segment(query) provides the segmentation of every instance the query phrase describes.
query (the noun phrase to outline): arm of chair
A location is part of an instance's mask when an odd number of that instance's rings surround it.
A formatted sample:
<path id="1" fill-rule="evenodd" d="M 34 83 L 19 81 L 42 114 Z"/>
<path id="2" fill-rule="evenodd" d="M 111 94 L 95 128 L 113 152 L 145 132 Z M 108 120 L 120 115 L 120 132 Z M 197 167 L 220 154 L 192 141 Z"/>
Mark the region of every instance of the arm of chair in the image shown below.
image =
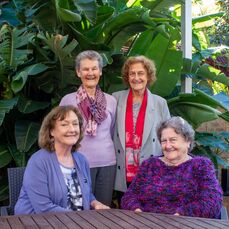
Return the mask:
<path id="1" fill-rule="evenodd" d="M 224 220 L 228 220 L 228 215 L 227 210 L 225 206 L 222 206 L 220 215 L 222 216 L 220 218 Z"/>
<path id="2" fill-rule="evenodd" d="M 5 216 L 9 215 L 8 212 L 7 208 L 8 210 L 8 206 L 3 206 L 1 207 L 0 208 L 0 214 L 1 216 Z"/>

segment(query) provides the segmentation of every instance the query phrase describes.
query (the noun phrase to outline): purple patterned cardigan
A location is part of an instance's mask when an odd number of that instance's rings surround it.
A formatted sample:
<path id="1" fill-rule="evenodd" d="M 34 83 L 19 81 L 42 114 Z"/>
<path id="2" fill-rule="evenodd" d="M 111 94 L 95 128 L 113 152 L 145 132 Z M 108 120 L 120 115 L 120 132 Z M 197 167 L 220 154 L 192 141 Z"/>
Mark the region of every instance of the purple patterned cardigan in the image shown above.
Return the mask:
<path id="1" fill-rule="evenodd" d="M 216 179 L 214 167 L 211 161 L 207 158 L 197 156 L 185 162 L 178 166 L 168 166 L 157 157 L 152 157 L 144 161 L 140 167 L 138 173 L 121 200 L 121 206 L 123 209 L 134 210 L 139 207 L 142 211 L 149 212 L 172 214 L 178 213 L 181 215 L 197 217 L 214 218 L 219 218 L 222 204 L 222 191 L 217 179 Z"/>

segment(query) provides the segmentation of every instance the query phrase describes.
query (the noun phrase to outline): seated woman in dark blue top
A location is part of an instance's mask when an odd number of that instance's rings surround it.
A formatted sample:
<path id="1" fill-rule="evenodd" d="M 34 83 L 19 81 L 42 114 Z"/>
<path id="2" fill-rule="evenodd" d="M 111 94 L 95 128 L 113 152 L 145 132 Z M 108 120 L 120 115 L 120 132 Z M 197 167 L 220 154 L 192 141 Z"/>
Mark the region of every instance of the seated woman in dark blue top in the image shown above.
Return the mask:
<path id="1" fill-rule="evenodd" d="M 19 198 L 15 207 L 15 214 L 27 214 L 45 212 L 55 212 L 77 210 L 87 210 L 91 208 L 96 209 L 103 209 L 110 208 L 96 200 L 91 190 L 91 182 L 89 166 L 84 156 L 76 151 L 83 137 L 82 125 L 83 125 L 82 117 L 78 111 L 74 106 L 60 106 L 53 109 L 45 118 L 42 124 L 39 134 L 39 146 L 42 148 L 31 156 L 25 171 L 22 187 Z"/>

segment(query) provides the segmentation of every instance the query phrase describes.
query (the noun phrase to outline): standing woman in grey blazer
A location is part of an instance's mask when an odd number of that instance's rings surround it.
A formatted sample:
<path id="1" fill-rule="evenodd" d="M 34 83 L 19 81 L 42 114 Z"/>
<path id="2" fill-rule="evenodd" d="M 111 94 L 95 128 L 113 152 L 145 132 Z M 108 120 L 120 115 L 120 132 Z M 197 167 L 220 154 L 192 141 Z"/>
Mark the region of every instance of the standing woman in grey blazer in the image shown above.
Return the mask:
<path id="1" fill-rule="evenodd" d="M 156 70 L 154 62 L 144 56 L 135 56 L 127 59 L 122 69 L 122 76 L 124 81 L 130 88 L 127 90 L 116 92 L 113 94 L 117 101 L 117 112 L 115 132 L 114 137 L 114 141 L 117 160 L 115 186 L 115 190 L 119 191 L 118 194 L 118 200 L 120 201 L 121 197 L 135 176 L 139 167 L 143 160 L 147 159 L 151 156 L 162 155 L 161 147 L 156 135 L 156 128 L 159 123 L 169 118 L 170 115 L 166 100 L 159 96 L 153 94 L 146 88 L 156 80 Z"/>

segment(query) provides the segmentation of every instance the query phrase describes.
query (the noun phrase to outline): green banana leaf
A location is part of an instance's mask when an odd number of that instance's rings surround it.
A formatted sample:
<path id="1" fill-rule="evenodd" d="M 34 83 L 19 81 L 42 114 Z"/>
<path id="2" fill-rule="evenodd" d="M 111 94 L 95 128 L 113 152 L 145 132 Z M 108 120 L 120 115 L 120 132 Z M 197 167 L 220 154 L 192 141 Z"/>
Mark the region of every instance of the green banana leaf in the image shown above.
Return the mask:
<path id="1" fill-rule="evenodd" d="M 13 99 L 7 100 L 0 100 L 0 127 L 2 124 L 6 113 L 9 113 L 10 110 L 14 108 L 13 107 L 17 104 L 18 100 L 18 97 L 14 97 Z"/>
<path id="2" fill-rule="evenodd" d="M 180 79 L 182 62 L 182 52 L 174 49 L 169 48 L 170 44 L 170 41 L 160 34 L 158 34 L 149 47 L 145 55 L 151 59 L 155 61 L 157 70 L 157 79 L 156 81 L 153 85 L 151 89 L 153 93 L 157 94 L 164 97 L 170 95 L 177 83 Z"/>
<path id="3" fill-rule="evenodd" d="M 31 147 L 37 140 L 40 124 L 33 122 L 22 120 L 17 120 L 15 124 L 15 136 L 17 147 L 17 149 L 21 152 L 28 152 Z"/>
<path id="4" fill-rule="evenodd" d="M 228 86 L 229 86 L 229 77 L 225 76 L 225 74 L 221 73 L 220 75 L 220 70 L 218 70 L 214 68 L 207 64 L 203 64 L 198 70 L 196 74 L 196 75 L 206 79 L 210 79 L 210 80 L 219 82 Z"/>
<path id="5" fill-rule="evenodd" d="M 22 96 L 20 96 L 18 101 L 18 105 L 17 105 L 20 112 L 25 114 L 32 113 L 32 112 L 47 108 L 50 104 L 51 103 L 47 102 L 34 101 L 30 99 L 26 98 Z"/>
<path id="6" fill-rule="evenodd" d="M 9 164 L 11 162 L 12 158 L 10 153 L 7 148 L 7 147 L 1 145 L 0 148 L 0 168 L 2 168 Z"/>
<path id="7" fill-rule="evenodd" d="M 87 19 L 90 23 L 95 24 L 95 23 L 97 20 L 97 16 L 96 12 L 97 8 L 96 2 L 93 0 L 76 0 L 78 1 L 73 1 L 73 4 L 77 7 L 78 11 L 84 14 Z"/>
<path id="8" fill-rule="evenodd" d="M 177 101 L 176 104 L 169 104 L 169 108 L 171 113 L 176 116 L 180 116 L 182 117 L 190 123 L 195 129 L 201 125 L 202 123 L 217 119 L 219 116 L 220 112 L 219 111 L 208 106 L 203 104 L 188 102 L 181 102 Z"/>
<path id="9" fill-rule="evenodd" d="M 229 133 L 223 132 L 196 132 L 195 136 L 196 140 L 196 142 L 198 145 L 202 145 L 206 147 L 207 146 L 211 147 L 213 149 L 220 149 L 224 152 L 227 153 L 225 152 L 229 153 L 229 145 L 227 141 L 226 143 L 226 137 L 229 141 Z"/>
<path id="10" fill-rule="evenodd" d="M 140 55 L 141 54 L 146 53 L 147 49 L 149 48 L 151 44 L 153 39 L 154 31 L 150 29 L 147 30 L 139 34 L 137 38 L 136 38 L 131 46 L 129 51 L 128 56 Z"/>
<path id="11" fill-rule="evenodd" d="M 34 36 L 33 33 L 28 33 L 26 28 L 19 29 L 15 28 L 11 28 L 9 25 L 5 24 L 1 27 L 0 32 L 1 41 L 0 44 L 0 54 L 1 60 L 0 62 L 4 61 L 7 65 L 12 67 L 15 68 L 19 65 L 23 64 L 24 63 L 28 60 L 28 55 L 32 53 L 32 50 L 28 49 L 29 48 L 24 48 L 32 38 Z"/>
<path id="12" fill-rule="evenodd" d="M 99 6 L 97 9 L 97 16 L 96 25 L 98 25 L 102 23 L 107 19 L 112 16 L 112 13 L 113 15 L 115 9 L 113 7 L 106 5 L 102 5 L 104 6 Z M 97 26 L 96 26 L 94 27 L 99 27 Z M 92 35 L 93 37 L 93 32 Z M 91 29 L 90 31 L 92 31 Z"/>
<path id="13" fill-rule="evenodd" d="M 12 81 L 11 84 L 11 88 L 15 94 L 20 91 L 21 91 L 24 86 L 26 83 L 28 77 L 28 73 L 24 71 L 20 72 L 14 76 Z"/>
<path id="14" fill-rule="evenodd" d="M 77 13 L 75 13 L 67 9 L 66 9 L 59 7 L 58 8 L 58 15 L 62 21 L 69 22 L 77 22 L 81 21 L 81 16 Z"/>
<path id="15" fill-rule="evenodd" d="M 190 123 L 195 129 L 199 127 L 202 123 L 220 118 L 220 117 L 227 121 L 229 120 L 229 112 L 223 112 L 216 108 L 219 108 L 224 109 L 224 108 L 221 103 L 205 93 L 199 90 L 195 90 L 194 93 L 190 94 L 181 94 L 178 96 L 169 100 L 168 101 L 168 105 L 171 113 L 176 116 L 180 116 L 182 117 Z"/>
<path id="16" fill-rule="evenodd" d="M 107 44 L 112 40 L 116 33 L 120 31 L 125 28 L 125 27 L 135 23 L 139 23 L 148 24 L 148 21 L 144 18 L 146 17 L 145 14 L 146 10 L 143 8 L 130 8 L 126 10 L 122 12 L 121 12 L 113 17 L 107 19 L 103 24 L 103 28 L 102 33 L 99 33 L 97 39 L 96 37 L 97 42 Z"/>
<path id="17" fill-rule="evenodd" d="M 24 67 L 24 72 L 25 70 L 28 74 L 29 75 L 36 75 L 47 70 L 48 68 L 49 67 L 42 63 L 36 63 L 38 64 L 34 64 L 29 66 L 25 68 Z"/>
<path id="18" fill-rule="evenodd" d="M 34 75 L 38 74 L 47 70 L 48 68 L 47 66 L 41 63 L 36 63 L 38 64 L 31 65 L 25 68 L 21 71 L 16 74 L 13 78 L 11 82 L 11 88 L 15 94 L 22 90 L 26 83 L 29 75 Z"/>
<path id="19" fill-rule="evenodd" d="M 5 183 L 1 182 L 0 187 L 0 201 L 4 201 L 4 200 L 8 199 L 8 195 L 9 191 L 8 188 L 7 181 L 3 182 Z"/>
<path id="20" fill-rule="evenodd" d="M 205 22 L 216 19 L 223 16 L 224 13 L 222 12 L 218 12 L 220 13 L 215 13 L 199 16 L 197 17 L 193 17 L 192 20 L 192 24 L 195 25 L 197 23 Z"/>
<path id="21" fill-rule="evenodd" d="M 185 0 L 168 0 L 170 1 L 166 0 L 142 0 L 141 3 L 141 5 L 147 8 L 152 10 L 153 11 L 163 11 L 163 12 L 167 10 L 171 7 L 177 4 L 184 4 L 185 2 Z"/>
<path id="22" fill-rule="evenodd" d="M 60 83 L 59 84 L 60 89 L 62 89 L 67 86 L 66 79 L 69 72 L 70 70 L 70 76 L 74 72 L 73 67 L 73 61 L 71 55 L 72 52 L 76 47 L 78 43 L 76 40 L 72 40 L 69 44 L 67 44 L 68 36 L 64 36 L 58 35 L 54 36 L 47 33 L 45 35 L 41 33 L 38 36 L 41 40 L 45 42 L 48 46 L 55 54 L 58 59 L 58 61 L 60 70 L 59 74 L 57 71 L 57 76 Z"/>

